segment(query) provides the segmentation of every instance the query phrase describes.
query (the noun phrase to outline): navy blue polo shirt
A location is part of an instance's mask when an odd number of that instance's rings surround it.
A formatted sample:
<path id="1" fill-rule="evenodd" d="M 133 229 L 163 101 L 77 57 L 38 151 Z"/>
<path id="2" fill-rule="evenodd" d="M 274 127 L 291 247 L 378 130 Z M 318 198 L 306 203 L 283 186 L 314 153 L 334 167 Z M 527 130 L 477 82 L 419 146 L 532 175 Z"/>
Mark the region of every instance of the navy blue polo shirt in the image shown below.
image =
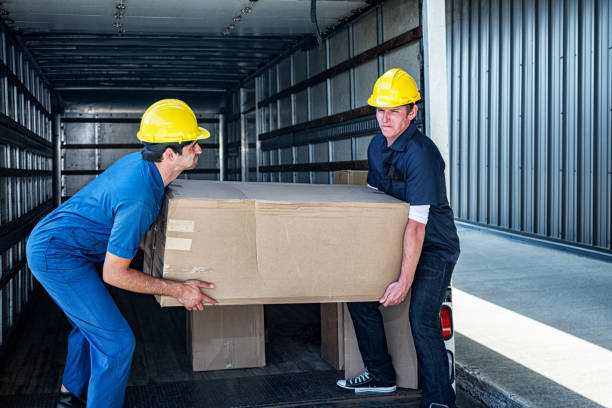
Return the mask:
<path id="1" fill-rule="evenodd" d="M 430 205 L 429 214 L 422 251 L 423 254 L 432 254 L 447 262 L 456 262 L 460 252 L 459 241 L 454 222 L 454 216 L 447 199 L 445 179 L 444 174 L 445 164 L 439 150 L 432 140 L 421 133 L 413 123 L 399 136 L 391 146 L 387 147 L 387 140 L 380 132 L 371 141 L 368 148 L 368 163 L 369 169 L 367 181 L 369 185 L 394 197 L 414 205 Z"/>

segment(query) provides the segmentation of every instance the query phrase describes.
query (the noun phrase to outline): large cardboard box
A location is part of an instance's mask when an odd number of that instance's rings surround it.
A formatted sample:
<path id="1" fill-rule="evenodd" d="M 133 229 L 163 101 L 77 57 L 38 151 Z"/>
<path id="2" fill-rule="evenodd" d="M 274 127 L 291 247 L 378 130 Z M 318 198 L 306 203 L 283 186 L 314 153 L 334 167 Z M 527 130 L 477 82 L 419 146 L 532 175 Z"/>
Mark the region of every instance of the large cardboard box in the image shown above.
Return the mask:
<path id="1" fill-rule="evenodd" d="M 350 378 L 360 374 L 365 369 L 359 350 L 351 316 L 345 303 L 321 305 L 321 328 L 322 340 L 321 353 L 322 357 L 338 370 L 344 369 L 346 378 Z M 404 388 L 418 389 L 418 367 L 416 353 L 412 337 L 409 319 L 410 291 L 405 300 L 399 305 L 387 308 L 380 306 L 383 319 L 388 349 L 391 356 L 396 373 L 397 385 Z M 334 183 L 341 183 L 366 184 L 367 176 L 367 171 L 335 171 L 334 176 Z M 399 273 L 399 268 L 395 273 L 394 281 Z"/>
<path id="2" fill-rule="evenodd" d="M 198 279 L 215 283 L 215 288 L 206 292 L 224 305 L 243 304 L 333 302 L 378 300 L 391 280 L 395 280 L 401 263 L 402 239 L 408 215 L 408 204 L 364 186 L 221 182 L 193 180 L 177 180 L 170 185 L 161 213 L 149 242 L 147 271 L 153 275 L 177 280 Z M 175 298 L 157 297 L 162 306 L 180 306 Z"/>
<path id="3" fill-rule="evenodd" d="M 206 307 L 203 311 L 187 312 L 187 350 L 192 362 L 193 371 L 203 371 L 225 369 L 261 367 L 265 365 L 264 318 L 263 305 L 242 305 L 238 306 L 224 306 Z"/>

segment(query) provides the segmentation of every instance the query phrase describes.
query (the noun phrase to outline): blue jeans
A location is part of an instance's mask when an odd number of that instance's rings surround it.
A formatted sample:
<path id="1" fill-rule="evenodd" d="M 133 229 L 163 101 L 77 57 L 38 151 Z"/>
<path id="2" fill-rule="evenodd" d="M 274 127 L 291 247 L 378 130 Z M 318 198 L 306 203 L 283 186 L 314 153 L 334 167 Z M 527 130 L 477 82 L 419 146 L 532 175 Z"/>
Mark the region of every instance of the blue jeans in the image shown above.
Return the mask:
<path id="1" fill-rule="evenodd" d="M 441 404 L 455 408 L 455 394 L 450 382 L 447 352 L 441 335 L 439 313 L 454 267 L 454 263 L 444 261 L 433 255 L 423 254 L 419 261 L 412 286 L 410 310 L 410 322 L 417 355 L 422 392 L 421 406 L 429 408 L 431 404 Z M 352 318 L 360 351 L 365 366 L 377 381 L 395 383 L 395 374 L 388 351 L 382 316 L 379 310 L 380 302 L 352 302 L 347 305 Z"/>

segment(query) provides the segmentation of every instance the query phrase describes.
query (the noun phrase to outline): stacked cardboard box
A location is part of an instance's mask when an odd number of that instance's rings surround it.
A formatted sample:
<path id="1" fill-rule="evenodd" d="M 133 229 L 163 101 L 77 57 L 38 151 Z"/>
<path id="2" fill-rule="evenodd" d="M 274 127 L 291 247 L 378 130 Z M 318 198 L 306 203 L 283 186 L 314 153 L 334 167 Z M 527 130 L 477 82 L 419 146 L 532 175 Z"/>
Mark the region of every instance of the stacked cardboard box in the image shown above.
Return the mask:
<path id="1" fill-rule="evenodd" d="M 409 205 L 364 187 L 344 186 L 190 181 L 178 180 L 171 185 L 157 221 L 145 240 L 145 273 L 178 280 L 199 279 L 215 283 L 216 288 L 208 293 L 223 305 L 188 314 L 188 347 L 194 371 L 261 366 L 265 364 L 263 316 L 263 303 L 336 302 L 350 300 L 373 300 L 379 298 L 387 284 L 394 278 L 401 259 L 388 255 L 402 249 L 397 240 L 402 236 Z M 178 306 L 176 299 L 158 296 L 161 306 Z"/>
<path id="2" fill-rule="evenodd" d="M 359 350 L 351 317 L 345 303 L 321 305 L 322 333 L 322 357 L 339 370 L 344 369 L 346 378 L 351 378 L 363 372 L 364 366 Z M 383 318 L 388 348 L 396 373 L 397 385 L 404 388 L 418 389 L 417 359 L 411 332 L 409 318 L 410 292 L 402 304 L 391 307 L 380 307 Z M 367 176 L 367 171 L 336 171 L 334 175 L 334 183 L 343 183 L 366 184 Z M 394 281 L 399 273 L 399 267 L 395 272 Z"/>
<path id="3" fill-rule="evenodd" d="M 335 171 L 333 175 L 334 184 L 356 185 L 360 185 L 364 186 L 367 185 L 367 179 L 368 171 L 362 171 L 342 170 L 340 171 Z"/>
<path id="4" fill-rule="evenodd" d="M 263 305 L 241 305 L 237 306 L 206 307 L 203 311 L 187 312 L 187 349 L 191 359 L 193 371 L 201 371 L 240 368 L 248 368 L 265 366 L 264 315 Z"/>

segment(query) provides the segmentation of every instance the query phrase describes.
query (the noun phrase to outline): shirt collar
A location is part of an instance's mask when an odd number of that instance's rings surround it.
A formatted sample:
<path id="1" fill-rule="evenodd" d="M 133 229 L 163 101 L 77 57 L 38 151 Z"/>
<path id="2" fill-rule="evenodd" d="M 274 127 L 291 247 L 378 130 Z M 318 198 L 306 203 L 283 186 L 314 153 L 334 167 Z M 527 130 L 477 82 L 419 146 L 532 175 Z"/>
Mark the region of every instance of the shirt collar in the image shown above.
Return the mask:
<path id="1" fill-rule="evenodd" d="M 414 122 L 411 122 L 407 129 L 405 130 L 391 146 L 387 147 L 387 149 L 391 149 L 395 151 L 406 151 L 408 143 L 417 130 Z M 384 141 L 386 147 L 386 138 L 383 137 Z"/>
<path id="2" fill-rule="evenodd" d="M 154 181 L 152 183 L 158 195 L 163 196 L 165 192 L 165 186 L 164 188 L 163 178 L 162 178 L 158 168 L 155 166 L 154 162 L 143 159 L 149 169 L 150 174 Z"/>

